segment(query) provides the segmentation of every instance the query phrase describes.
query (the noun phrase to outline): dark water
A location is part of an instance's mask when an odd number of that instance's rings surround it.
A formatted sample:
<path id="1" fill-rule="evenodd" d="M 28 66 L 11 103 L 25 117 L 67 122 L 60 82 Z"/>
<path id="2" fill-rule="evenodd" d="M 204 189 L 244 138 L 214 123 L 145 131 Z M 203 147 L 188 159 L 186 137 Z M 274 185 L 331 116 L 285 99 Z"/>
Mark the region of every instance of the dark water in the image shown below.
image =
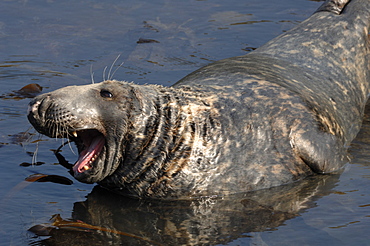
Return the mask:
<path id="1" fill-rule="evenodd" d="M 45 0 L 23 1 L 1 0 L 0 5 L 0 137 L 0 237 L 1 245 L 205 245 L 213 244 L 242 245 L 370 245 L 370 137 L 370 109 L 365 117 L 362 130 L 350 149 L 352 159 L 343 175 L 314 177 L 293 185 L 237 196 L 227 199 L 209 199 L 179 202 L 138 201 L 112 195 L 91 185 L 74 182 L 71 186 L 53 182 L 25 182 L 25 178 L 35 173 L 64 176 L 70 178 L 67 172 L 59 165 L 50 150 L 58 147 L 63 141 L 44 138 L 38 144 L 31 142 L 39 139 L 37 134 L 30 137 L 29 125 L 25 116 L 29 99 L 16 91 L 29 83 L 39 83 L 45 92 L 69 85 L 91 83 L 91 74 L 97 82 L 108 76 L 104 68 L 111 65 L 119 54 L 118 64 L 125 62 L 114 75 L 115 79 L 147 83 L 172 84 L 185 75 L 199 67 L 213 61 L 246 53 L 294 26 L 311 14 L 321 3 L 317 1 L 299 0 L 227 0 L 153 0 L 63 1 Z M 56 214 L 61 216 L 64 221 L 56 221 L 61 229 L 54 229 L 49 232 L 50 236 L 36 236 L 27 229 L 42 224 L 46 227 L 53 223 L 49 220 Z M 37 149 L 36 159 L 41 165 L 25 166 L 19 164 L 32 162 L 32 154 Z M 84 221 L 79 230 L 68 227 L 72 221 Z M 66 146 L 64 152 L 72 162 L 76 158 Z M 148 43 L 136 43 L 141 39 L 156 40 Z"/>

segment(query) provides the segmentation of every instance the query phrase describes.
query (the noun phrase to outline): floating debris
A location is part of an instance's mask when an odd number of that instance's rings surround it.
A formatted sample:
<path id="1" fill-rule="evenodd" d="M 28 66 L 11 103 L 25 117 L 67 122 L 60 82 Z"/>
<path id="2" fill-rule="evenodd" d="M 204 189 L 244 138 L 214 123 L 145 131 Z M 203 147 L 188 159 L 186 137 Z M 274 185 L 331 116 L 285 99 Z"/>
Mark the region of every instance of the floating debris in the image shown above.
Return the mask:
<path id="1" fill-rule="evenodd" d="M 34 163 L 24 162 L 20 164 L 19 165 L 23 167 L 35 166 L 39 166 L 45 164 L 45 162 L 36 162 Z"/>
<path id="2" fill-rule="evenodd" d="M 140 39 L 136 42 L 139 44 L 146 43 L 161 43 L 159 41 L 152 39 L 139 38 Z"/>
<path id="3" fill-rule="evenodd" d="M 53 223 L 48 224 L 48 223 L 41 224 L 33 226 L 27 230 L 38 236 L 49 236 L 52 230 L 56 230 L 61 229 L 78 231 L 85 232 L 102 231 L 121 235 L 141 240 L 150 243 L 154 245 L 160 245 L 160 244 L 149 239 L 145 237 L 138 236 L 133 234 L 122 232 L 117 230 L 109 229 L 104 227 L 96 226 L 79 221 L 65 220 L 61 218 L 60 213 L 52 216 L 53 217 L 49 220 Z"/>
<path id="4" fill-rule="evenodd" d="M 39 84 L 33 83 L 25 86 L 20 89 L 4 95 L 1 95 L 0 98 L 7 99 L 13 99 L 18 100 L 28 98 L 32 98 L 41 93 L 43 88 Z"/>
<path id="5" fill-rule="evenodd" d="M 29 176 L 25 179 L 25 181 L 32 182 L 49 182 L 56 183 L 60 184 L 69 185 L 73 184 L 73 181 L 68 178 L 62 176 L 56 175 L 49 175 L 37 173 L 38 174 L 33 174 Z"/>

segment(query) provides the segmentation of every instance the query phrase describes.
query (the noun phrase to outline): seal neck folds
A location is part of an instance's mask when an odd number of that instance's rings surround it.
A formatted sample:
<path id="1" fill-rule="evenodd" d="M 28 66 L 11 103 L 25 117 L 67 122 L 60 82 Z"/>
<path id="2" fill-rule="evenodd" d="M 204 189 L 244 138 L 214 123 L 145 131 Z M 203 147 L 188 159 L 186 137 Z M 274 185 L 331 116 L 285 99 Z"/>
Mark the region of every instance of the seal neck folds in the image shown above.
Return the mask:
<path id="1" fill-rule="evenodd" d="M 178 183 L 176 176 L 189 172 L 187 179 L 189 184 L 196 181 L 191 173 L 194 167 L 201 168 L 199 163 L 212 159 L 214 161 L 218 151 L 211 142 L 219 137 L 220 126 L 217 120 L 217 112 L 202 98 L 207 97 L 201 93 L 185 87 L 177 89 L 151 85 L 147 86 L 138 86 L 131 83 L 135 96 L 139 103 L 139 110 L 135 109 L 131 110 L 130 121 L 134 123 L 127 132 L 122 163 L 111 176 L 100 182 L 101 185 L 111 187 L 124 187 L 130 194 L 142 197 L 155 195 L 157 197 L 166 196 L 168 192 L 181 193 L 176 189 L 187 189 L 185 183 Z"/>

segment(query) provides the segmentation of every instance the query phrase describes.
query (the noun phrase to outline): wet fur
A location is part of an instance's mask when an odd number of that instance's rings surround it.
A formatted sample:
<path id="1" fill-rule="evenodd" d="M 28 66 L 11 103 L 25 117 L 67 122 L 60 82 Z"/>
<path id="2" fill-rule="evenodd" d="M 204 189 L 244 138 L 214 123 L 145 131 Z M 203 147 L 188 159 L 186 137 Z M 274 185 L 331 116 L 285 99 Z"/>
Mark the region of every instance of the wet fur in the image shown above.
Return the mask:
<path id="1" fill-rule="evenodd" d="M 340 170 L 348 161 L 346 150 L 360 129 L 362 116 L 369 92 L 369 61 L 368 30 L 370 18 L 370 1 L 361 0 L 343 1 L 326 1 L 315 14 L 292 30 L 274 39 L 248 55 L 221 60 L 195 71 L 169 88 L 155 85 L 143 86 L 111 80 L 92 85 L 68 87 L 37 97 L 31 103 L 30 120 L 37 130 L 51 137 L 64 137 L 74 129 L 91 128 L 99 130 L 106 138 L 106 144 L 99 158 L 87 172 L 74 174 L 79 181 L 90 183 L 97 182 L 103 186 L 119 193 L 140 197 L 171 198 L 185 198 L 197 196 L 224 195 L 262 189 L 294 182 L 315 173 L 331 173 Z M 101 98 L 100 91 L 108 91 L 114 94 L 113 98 Z M 35 109 L 35 105 L 42 101 L 44 109 Z M 60 119 L 53 112 L 64 112 Z M 55 122 L 45 119 L 55 118 Z M 78 109 L 88 113 L 82 114 Z"/>

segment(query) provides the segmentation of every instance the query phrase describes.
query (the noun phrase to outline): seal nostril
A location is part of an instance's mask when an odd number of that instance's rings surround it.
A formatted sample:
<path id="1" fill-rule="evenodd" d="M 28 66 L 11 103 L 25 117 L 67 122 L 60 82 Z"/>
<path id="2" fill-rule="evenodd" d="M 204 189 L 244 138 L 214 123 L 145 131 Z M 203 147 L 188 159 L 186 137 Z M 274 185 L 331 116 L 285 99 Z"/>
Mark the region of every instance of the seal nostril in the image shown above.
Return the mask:
<path id="1" fill-rule="evenodd" d="M 101 90 L 100 93 L 101 97 L 106 98 L 112 98 L 113 96 L 113 95 L 110 91 L 106 90 Z"/>

